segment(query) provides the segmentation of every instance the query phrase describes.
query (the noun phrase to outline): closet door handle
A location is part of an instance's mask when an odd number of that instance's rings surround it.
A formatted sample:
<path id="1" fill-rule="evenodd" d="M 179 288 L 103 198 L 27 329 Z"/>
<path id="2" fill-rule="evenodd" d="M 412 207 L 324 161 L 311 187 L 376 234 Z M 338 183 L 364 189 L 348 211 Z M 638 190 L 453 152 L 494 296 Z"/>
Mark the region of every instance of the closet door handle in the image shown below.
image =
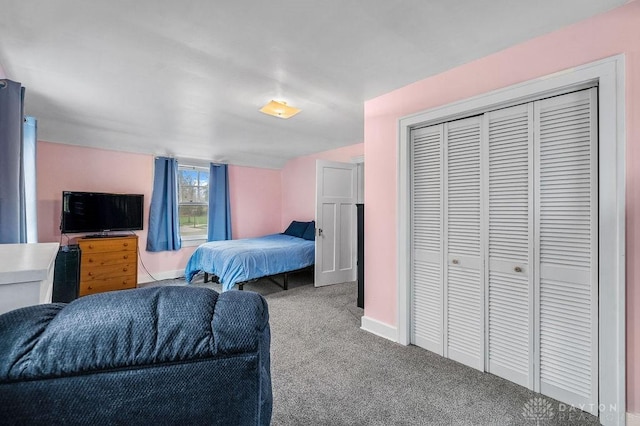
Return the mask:
<path id="1" fill-rule="evenodd" d="M 519 273 L 523 271 L 523 270 L 520 266 L 516 266 L 514 269 L 515 272 Z"/>
<path id="2" fill-rule="evenodd" d="M 323 236 L 323 230 L 322 228 L 318 228 L 318 236 Z"/>
<path id="3" fill-rule="evenodd" d="M 459 264 L 459 260 L 457 259 L 453 259 L 452 262 L 454 265 L 458 265 Z"/>

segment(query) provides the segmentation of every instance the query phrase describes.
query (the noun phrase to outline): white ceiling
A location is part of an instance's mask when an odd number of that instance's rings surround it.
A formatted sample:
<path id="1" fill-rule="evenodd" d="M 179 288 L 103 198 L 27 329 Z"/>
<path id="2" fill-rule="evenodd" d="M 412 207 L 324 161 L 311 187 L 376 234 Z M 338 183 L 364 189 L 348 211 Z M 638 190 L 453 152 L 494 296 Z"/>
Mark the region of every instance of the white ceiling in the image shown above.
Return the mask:
<path id="1" fill-rule="evenodd" d="M 109 149 L 228 162 L 234 164 L 273 168 L 282 167 L 288 159 L 363 141 L 363 102 L 368 99 L 626 3 L 626 0 L 303 0 L 179 0 L 51 0 L 0 0 L 0 72 L 26 86 L 26 113 L 38 118 L 39 139 Z M 260 114 L 257 110 L 271 99 L 283 100 L 303 111 L 292 119 L 284 120 Z"/>

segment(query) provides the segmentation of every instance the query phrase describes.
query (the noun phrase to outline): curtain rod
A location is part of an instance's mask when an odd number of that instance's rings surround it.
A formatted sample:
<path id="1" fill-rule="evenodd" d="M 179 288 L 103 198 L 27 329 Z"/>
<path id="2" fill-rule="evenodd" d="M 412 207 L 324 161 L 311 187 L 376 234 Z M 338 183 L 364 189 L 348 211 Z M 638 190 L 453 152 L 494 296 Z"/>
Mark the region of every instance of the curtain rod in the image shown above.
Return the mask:
<path id="1" fill-rule="evenodd" d="M 178 162 L 182 162 L 191 163 L 195 165 L 200 164 L 206 164 L 207 166 L 211 163 L 218 164 L 227 164 L 229 163 L 225 160 L 208 159 L 189 157 L 169 155 L 155 155 L 155 158 L 162 157 L 167 157 L 176 159 Z"/>

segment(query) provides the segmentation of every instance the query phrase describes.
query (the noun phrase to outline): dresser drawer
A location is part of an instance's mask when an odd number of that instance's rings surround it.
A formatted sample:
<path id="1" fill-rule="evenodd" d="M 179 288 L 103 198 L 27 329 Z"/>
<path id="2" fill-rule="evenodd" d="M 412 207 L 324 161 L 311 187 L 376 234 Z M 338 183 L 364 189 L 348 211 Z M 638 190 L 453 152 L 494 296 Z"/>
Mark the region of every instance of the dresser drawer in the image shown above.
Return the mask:
<path id="1" fill-rule="evenodd" d="M 83 296 L 91 294 L 109 291 L 129 289 L 136 288 L 136 277 L 128 277 L 114 277 L 107 279 L 81 282 L 79 290 L 79 296 Z"/>
<path id="2" fill-rule="evenodd" d="M 79 240 L 78 243 L 82 251 L 82 255 L 84 256 L 91 253 L 98 253 L 120 251 L 137 251 L 137 238 L 124 237 L 126 238 L 111 238 Z"/>
<path id="3" fill-rule="evenodd" d="M 92 253 L 84 254 L 84 251 L 81 260 L 81 269 L 92 269 L 96 267 L 131 263 L 136 254 L 125 251 L 118 251 L 114 252 Z"/>
<path id="4" fill-rule="evenodd" d="M 81 268 L 81 282 L 93 280 L 102 280 L 114 277 L 118 277 L 131 275 L 137 271 L 135 266 L 131 261 L 126 263 L 116 264 L 111 265 L 93 266 Z"/>

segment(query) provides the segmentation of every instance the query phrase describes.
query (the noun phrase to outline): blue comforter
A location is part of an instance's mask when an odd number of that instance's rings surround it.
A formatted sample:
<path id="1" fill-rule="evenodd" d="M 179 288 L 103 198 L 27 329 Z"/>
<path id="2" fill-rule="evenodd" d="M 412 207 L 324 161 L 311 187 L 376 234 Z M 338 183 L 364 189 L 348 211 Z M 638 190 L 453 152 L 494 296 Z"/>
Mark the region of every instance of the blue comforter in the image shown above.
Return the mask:
<path id="1" fill-rule="evenodd" d="M 315 242 L 283 234 L 271 234 L 263 237 L 210 242 L 200 245 L 194 252 L 188 262 L 185 271 L 185 279 L 190 283 L 194 275 L 201 271 L 216 275 L 219 279 L 224 291 L 230 290 L 237 283 L 299 269 L 313 265 L 315 261 Z"/>

